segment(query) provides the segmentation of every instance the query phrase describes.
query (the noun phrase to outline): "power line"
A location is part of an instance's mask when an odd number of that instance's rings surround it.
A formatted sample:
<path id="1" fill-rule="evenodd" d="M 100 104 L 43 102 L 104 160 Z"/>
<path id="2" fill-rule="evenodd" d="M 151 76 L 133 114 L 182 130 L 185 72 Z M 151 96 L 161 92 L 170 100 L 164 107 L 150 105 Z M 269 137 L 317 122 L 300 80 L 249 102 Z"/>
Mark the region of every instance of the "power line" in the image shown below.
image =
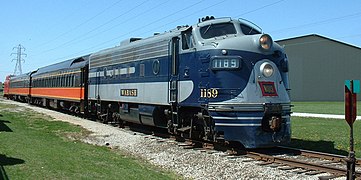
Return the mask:
<path id="1" fill-rule="evenodd" d="M 271 6 L 272 6 L 279 3 L 283 1 L 286 1 L 284 0 L 280 0 L 273 3 L 269 4 L 268 4 L 259 8 L 246 12 L 236 16 L 234 17 L 240 17 L 245 15 L 248 14 L 252 13 L 265 8 Z"/>
<path id="2" fill-rule="evenodd" d="M 202 2 L 202 1 L 199 2 L 191 5 L 185 8 L 156 20 L 146 25 L 139 27 L 119 36 L 116 37 L 93 46 L 76 53 L 74 53 L 65 57 L 69 57 L 75 55 L 79 55 L 80 53 L 89 51 L 97 47 L 100 47 L 110 42 L 137 31 L 139 31 L 150 25 L 157 23 L 155 22 L 163 21 L 164 19 L 174 15 L 175 14 L 180 14 L 178 13 L 185 10 L 185 9 L 189 10 L 189 8 L 190 8 Z M 282 2 L 286 0 L 280 0 L 269 4 L 268 4 L 250 11 L 241 14 L 235 17 L 237 17 L 252 13 L 260 10 L 274 5 Z M 111 27 L 95 35 L 96 36 L 102 33 L 106 32 L 115 27 L 120 25 L 122 24 L 118 24 L 116 25 Z M 334 20 L 336 19 L 349 18 L 354 16 L 351 16 L 356 14 L 354 14 L 350 15 L 344 16 L 337 18 L 333 18 Z M 177 21 L 189 16 L 190 16 L 196 13 L 191 14 L 187 13 L 187 16 L 181 18 L 174 21 L 171 22 L 173 22 Z M 80 39 L 80 41 L 91 38 L 92 37 L 86 37 L 82 39 Z M 97 28 L 90 31 L 86 34 L 88 34 L 100 28 Z M 201 8 L 201 9 L 197 11 L 199 12 L 204 10 L 208 8 Z M 125 22 L 131 20 L 130 18 L 126 20 L 125 21 Z M 167 24 L 160 26 L 163 27 L 167 25 Z M 310 23 L 306 25 L 313 24 L 314 23 Z M 150 30 L 146 32 L 149 32 L 153 30 Z M 100 26 L 102 27 L 104 24 Z M 296 27 L 292 27 L 290 28 L 294 28 Z M 58 59 L 62 59 L 64 58 L 60 58 Z M 323 22 L 326 23 L 328 22 Z"/>
<path id="3" fill-rule="evenodd" d="M 23 53 L 22 50 L 26 51 L 25 50 L 25 46 L 24 48 L 20 43 L 19 45 L 13 48 L 14 49 L 12 50 L 17 49 L 17 53 L 11 53 L 10 57 L 12 55 L 17 55 L 17 57 L 13 59 L 12 60 L 12 61 L 16 60 L 16 64 L 15 66 L 14 73 L 12 74 L 16 75 L 18 71 L 19 73 L 17 74 L 22 74 L 22 71 L 21 62 L 25 62 L 25 60 L 21 57 L 23 56 L 27 57 L 27 54 Z"/>
<path id="4" fill-rule="evenodd" d="M 117 19 L 126 14 L 130 12 L 144 4 L 150 0 L 146 0 L 144 1 L 133 8 L 118 16 L 95 28 L 90 31 L 88 31 L 88 32 L 84 34 L 87 35 Z M 91 18 L 72 29 L 60 35 L 53 40 L 51 41 L 49 41 L 49 43 L 74 30 L 85 24 L 96 17 L 103 13 L 108 9 L 119 3 L 121 0 L 117 2 L 108 7 Z M 237 17 L 254 12 L 265 8 L 279 3 L 286 0 L 280 0 L 278 1 L 261 7 L 244 13 L 240 15 L 236 16 Z M 40 54 L 55 50 L 56 49 L 64 46 L 73 42 L 80 38 L 78 37 L 64 43 L 58 46 L 51 49 L 46 50 L 41 53 Z M 177 13 L 194 6 L 200 3 L 205 0 L 202 0 L 198 2 L 187 7 L 169 15 L 165 16 L 164 18 L 171 16 Z M 106 30 L 101 32 L 102 33 L 110 30 L 117 26 L 122 25 L 120 24 L 117 25 L 112 27 Z M 81 41 L 84 40 L 88 39 L 91 37 L 88 37 L 81 39 Z M 149 25 L 159 21 L 155 21 L 147 25 Z M 206 9 L 207 8 L 203 8 L 199 11 L 202 11 Z M 190 16 L 189 14 L 187 17 Z M 159 19 L 162 20 L 163 18 Z M 99 34 L 100 33 L 96 34 L 99 35 Z M 116 40 L 118 38 L 117 36 Z M 221 3 L 216 3 L 219 4 Z"/>
<path id="5" fill-rule="evenodd" d="M 184 16 L 182 17 L 167 23 L 166 23 L 163 25 L 156 28 L 155 28 L 143 33 L 144 35 L 144 33 L 148 33 L 154 31 L 159 28 L 164 27 L 171 24 L 172 23 L 176 22 L 183 19 L 194 15 L 199 13 L 200 12 L 204 11 L 215 6 L 220 4 L 228 0 L 224 0 L 222 1 L 221 1 L 212 5 L 211 5 L 207 7 L 205 7 L 200 10 L 197 9 L 197 11 L 192 13 L 190 13 L 186 16 Z M 134 32 L 133 30 L 132 32 Z"/>
<path id="6" fill-rule="evenodd" d="M 71 12 L 66 14 L 67 15 L 60 18 L 57 20 L 52 21 L 52 23 L 47 27 L 49 27 L 48 31 L 52 31 L 56 28 L 58 28 L 55 26 L 59 25 L 59 22 L 64 22 L 69 21 L 69 18 L 73 18 L 72 17 L 77 15 L 77 14 L 82 11 L 79 10 L 86 9 L 90 4 L 91 3 L 86 3 L 85 5 L 83 4 L 79 7 L 78 7 Z M 47 42 L 43 42 L 39 43 L 38 47 L 41 47 L 46 45 L 58 39 L 64 35 L 66 34 L 64 33 L 61 34 L 54 38 L 46 41 Z"/>
<path id="7" fill-rule="evenodd" d="M 202 0 L 193 4 L 182 9 L 165 16 L 147 24 L 141 27 L 137 28 L 132 31 L 130 31 L 127 33 L 122 35 L 99 44 L 86 49 L 87 50 L 82 51 L 83 52 L 90 49 L 94 49 L 93 48 L 107 43 L 124 36 L 133 32 L 138 31 L 144 27 L 146 27 L 157 22 L 164 20 L 164 19 L 179 13 L 180 12 L 188 9 L 196 5 L 201 3 L 202 2 L 206 0 Z M 122 16 L 124 14 L 122 14 L 101 25 L 102 26 L 109 23 Z M 147 0 L 137 6 L 137 7 L 143 4 L 144 4 Z M 59 48 L 59 46 L 57 47 L 50 50 L 53 50 Z M 60 47 L 64 45 L 64 44 L 60 46 Z M 128 10 L 127 12 L 129 12 Z"/>
<path id="8" fill-rule="evenodd" d="M 115 38 L 113 38 L 107 41 L 91 47 L 86 50 L 92 49 L 101 45 L 105 44 L 114 40 L 115 39 L 119 39 L 119 38 L 129 34 L 143 29 L 143 28 L 160 21 L 165 19 L 166 18 L 176 14 L 180 12 L 188 9 L 202 2 L 202 1 L 199 2 L 194 4 L 178 11 L 169 15 L 165 16 L 164 17 L 150 23 L 141 27 L 139 27 L 133 30 L 119 36 Z M 126 22 L 132 20 L 137 17 L 150 11 L 166 3 L 171 0 L 168 0 L 168 1 L 159 5 L 157 5 L 148 10 L 143 12 L 132 18 L 129 18 L 124 21 L 105 30 L 101 32 L 96 35 L 95 36 L 97 36 L 114 28 L 121 25 Z M 200 12 L 210 8 L 223 2 L 227 0 L 224 0 L 211 6 L 210 7 L 202 8 L 202 10 L 197 10 L 197 12 Z M 174 21 L 171 22 L 174 22 L 180 20 L 184 18 L 192 15 L 196 13 L 194 13 L 189 15 L 178 19 Z M 76 42 L 78 42 L 94 37 L 93 35 L 92 37 L 86 37 L 82 39 L 79 39 L 81 40 Z M 159 28 L 168 25 L 167 22 L 166 24 L 159 27 L 156 28 Z M 155 29 L 148 31 L 147 32 L 153 31 Z M 81 51 L 84 52 L 84 51 L 85 50 Z"/>
<path id="9" fill-rule="evenodd" d="M 80 51 L 83 52 L 89 50 L 107 43 L 120 38 L 131 33 L 133 33 L 142 29 L 144 28 L 142 27 L 147 27 L 150 25 L 163 20 L 168 17 L 172 16 L 190 8 L 200 3 L 205 0 L 203 0 L 196 3 L 182 9 L 163 17 L 152 22 L 141 27 L 139 27 L 122 35 L 104 42 L 91 47 L 86 49 L 87 50 Z M 215 6 L 227 0 L 224 0 L 220 2 L 207 7 L 197 11 L 196 13 L 188 14 L 187 16 L 183 17 L 161 26 L 162 27 L 163 27 L 171 23 L 175 22 L 184 18 L 200 12 Z M 286 0 L 280 0 L 276 2 L 275 2 L 247 12 L 240 15 L 239 16 L 257 11 L 265 8 L 279 3 Z M 149 32 L 150 32 L 154 30 L 153 28 L 152 30 L 146 31 Z M 80 54 L 78 53 L 77 53 L 75 54 Z M 159 28 L 158 26 L 157 28 Z"/>
<path id="10" fill-rule="evenodd" d="M 112 19 L 96 27 L 90 31 L 84 34 L 86 35 L 110 23 L 126 14 L 130 12 L 144 4 L 150 0 L 145 0 L 136 6 L 123 13 Z M 47 50 L 42 52 L 42 53 L 46 53 L 47 52 L 52 51 L 61 47 L 63 47 L 77 40 L 79 38 L 75 38 L 62 44 L 53 48 Z M 116 4 L 121 1 L 121 0 L 119 1 L 101 12 L 98 15 L 94 16 L 78 26 L 76 27 L 79 27 L 84 24 L 88 22 L 96 17 L 107 10 L 108 9 L 112 7 Z"/>
<path id="11" fill-rule="evenodd" d="M 85 40 L 92 38 L 96 37 L 94 36 L 99 36 L 99 35 L 109 31 L 129 21 L 133 21 L 134 19 L 155 9 L 158 8 L 163 5 L 171 1 L 172 0 L 166 0 L 168 1 L 158 4 L 157 4 L 154 6 L 130 18 L 128 18 L 123 21 L 122 22 L 115 25 L 94 35 L 92 36 L 85 37 L 77 41 L 77 43 L 78 43 Z M 93 31 L 89 31 L 91 32 L 85 33 L 88 34 Z"/>
<path id="12" fill-rule="evenodd" d="M 272 31 L 269 32 L 272 33 L 279 33 L 290 30 L 295 29 L 303 28 L 313 26 L 324 24 L 330 23 L 334 23 L 334 22 L 356 17 L 361 16 L 361 12 L 357 12 L 359 13 L 355 13 L 339 17 L 327 19 L 325 20 L 313 22 L 301 25 L 285 28 Z"/>
<path id="13" fill-rule="evenodd" d="M 188 9 L 201 3 L 206 0 L 201 0 L 197 2 L 186 7 L 182 9 L 172 13 L 164 16 L 141 27 L 137 27 L 136 29 L 129 31 L 129 32 L 115 38 L 113 38 L 102 43 L 95 45 L 77 53 L 74 53 L 68 56 L 62 57 L 63 58 L 59 58 L 56 60 L 64 59 L 72 56 L 81 54 L 82 52 L 86 52 L 90 50 L 110 42 L 114 40 L 129 34 L 133 32 L 139 31 L 140 30 L 145 27 L 149 27 L 147 26 L 154 24 L 167 18 L 174 15 L 178 14 L 183 11 L 188 10 Z"/>
<path id="14" fill-rule="evenodd" d="M 166 18 L 173 15 L 188 9 L 200 3 L 205 0 L 203 0 L 191 5 L 169 15 L 163 17 L 152 22 L 141 27 L 139 27 L 122 35 L 104 42 L 91 47 L 81 52 L 83 52 L 89 50 L 107 43 L 120 38 L 131 33 L 141 30 L 143 27 L 147 27 L 150 25 L 165 19 Z M 186 16 L 178 19 L 174 21 L 170 22 L 171 23 L 175 22 L 184 18 L 200 12 L 201 11 L 208 9 L 226 1 L 227 0 L 224 0 L 220 2 L 207 7 L 208 8 L 202 8 L 202 10 L 199 10 L 195 13 L 189 14 Z M 261 7 L 251 11 L 249 11 L 239 16 L 246 14 L 257 11 L 264 8 L 274 5 L 283 1 L 285 1 L 286 0 L 281 0 L 276 2 L 275 2 Z M 154 30 L 155 29 L 148 31 L 146 32 L 150 32 Z M 163 27 L 167 25 L 168 24 L 160 26 Z M 157 28 L 159 28 L 158 26 Z M 77 52 L 76 54 L 78 54 Z"/>
<path id="15" fill-rule="evenodd" d="M 107 10 L 114 7 L 114 6 L 124 0 L 120 0 L 116 2 L 107 7 L 93 16 L 81 23 L 76 26 L 77 27 L 72 28 L 65 32 L 59 35 L 53 39 L 39 46 L 43 46 L 52 42 L 67 34 L 68 34 L 73 31 L 77 29 L 91 21 L 102 14 L 106 12 L 107 12 Z"/>

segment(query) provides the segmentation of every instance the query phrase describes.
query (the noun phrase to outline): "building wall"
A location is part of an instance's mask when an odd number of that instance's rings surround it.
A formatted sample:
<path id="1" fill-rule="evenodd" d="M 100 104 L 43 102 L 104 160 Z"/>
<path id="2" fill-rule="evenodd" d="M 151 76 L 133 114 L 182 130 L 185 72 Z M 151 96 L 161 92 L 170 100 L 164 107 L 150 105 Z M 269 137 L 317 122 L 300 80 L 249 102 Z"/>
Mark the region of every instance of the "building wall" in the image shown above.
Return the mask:
<path id="1" fill-rule="evenodd" d="M 353 46 L 349 45 L 316 35 L 311 35 L 298 38 L 278 41 L 279 44 L 284 46 L 286 52 L 289 60 L 289 74 L 291 93 L 291 99 L 294 101 L 344 101 L 344 81 L 351 79 L 361 79 L 361 49 Z"/>

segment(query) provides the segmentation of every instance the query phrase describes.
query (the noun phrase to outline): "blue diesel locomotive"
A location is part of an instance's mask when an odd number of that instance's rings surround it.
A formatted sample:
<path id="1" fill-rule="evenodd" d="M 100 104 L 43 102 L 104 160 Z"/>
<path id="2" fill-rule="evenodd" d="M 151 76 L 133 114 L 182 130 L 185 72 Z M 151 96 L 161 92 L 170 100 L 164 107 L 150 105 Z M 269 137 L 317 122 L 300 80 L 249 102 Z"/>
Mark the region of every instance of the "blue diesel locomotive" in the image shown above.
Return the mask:
<path id="1" fill-rule="evenodd" d="M 240 19 L 205 17 L 193 26 L 180 26 L 173 30 L 144 39 L 138 38 L 131 38 L 121 42 L 119 46 L 90 54 L 89 61 L 87 100 L 87 112 L 95 114 L 105 122 L 116 121 L 120 123 L 129 122 L 166 128 L 171 132 L 189 137 L 217 141 L 237 142 L 248 148 L 267 147 L 289 142 L 291 134 L 290 123 L 291 106 L 288 91 L 288 61 L 283 49 L 257 26 L 245 20 Z"/>
<path id="2" fill-rule="evenodd" d="M 4 95 L 10 98 L 19 100 L 56 109 L 65 109 L 75 113 L 82 113 L 86 116 L 96 116 L 104 122 L 116 122 L 121 125 L 126 122 L 134 123 L 165 128 L 170 132 L 192 138 L 240 144 L 248 148 L 269 147 L 289 142 L 291 134 L 290 123 L 291 106 L 288 94 L 288 60 L 283 50 L 278 44 L 274 43 L 269 35 L 263 34 L 260 28 L 244 19 L 236 20 L 229 18 L 216 19 L 212 17 L 205 17 L 193 26 L 180 26 L 173 30 L 144 39 L 138 38 L 131 38 L 122 42 L 119 46 L 51 65 L 17 77 L 9 77 Z"/>

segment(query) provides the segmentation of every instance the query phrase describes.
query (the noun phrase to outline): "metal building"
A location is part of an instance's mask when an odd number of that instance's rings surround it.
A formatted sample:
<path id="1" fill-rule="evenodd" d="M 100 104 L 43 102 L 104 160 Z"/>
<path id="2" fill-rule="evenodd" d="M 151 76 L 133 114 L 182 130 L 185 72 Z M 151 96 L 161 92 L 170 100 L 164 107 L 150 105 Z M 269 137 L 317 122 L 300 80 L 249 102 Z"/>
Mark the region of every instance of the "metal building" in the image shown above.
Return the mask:
<path id="1" fill-rule="evenodd" d="M 284 46 L 286 52 L 289 60 L 289 77 L 291 92 L 291 99 L 294 101 L 344 101 L 344 81 L 351 79 L 361 79 L 361 48 L 322 36 L 315 34 L 280 40 L 276 42 Z"/>

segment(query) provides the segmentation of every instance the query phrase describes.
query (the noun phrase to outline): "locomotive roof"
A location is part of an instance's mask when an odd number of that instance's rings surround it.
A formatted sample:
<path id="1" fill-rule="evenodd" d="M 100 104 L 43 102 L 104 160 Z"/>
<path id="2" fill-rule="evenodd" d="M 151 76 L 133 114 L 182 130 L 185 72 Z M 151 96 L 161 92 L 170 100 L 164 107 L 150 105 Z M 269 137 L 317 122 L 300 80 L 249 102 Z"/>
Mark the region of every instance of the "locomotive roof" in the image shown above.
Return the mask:
<path id="1" fill-rule="evenodd" d="M 99 55 L 108 54 L 110 54 L 120 49 L 124 49 L 131 48 L 144 45 L 153 42 L 157 41 L 168 40 L 172 37 L 179 35 L 182 31 L 186 31 L 190 28 L 195 28 L 205 26 L 210 24 L 214 24 L 228 22 L 239 22 L 243 24 L 247 25 L 261 32 L 263 32 L 261 28 L 255 24 L 247 20 L 243 19 L 233 19 L 230 17 L 216 18 L 212 17 L 208 17 L 206 18 L 201 21 L 200 19 L 198 23 L 191 25 L 193 26 L 184 25 L 186 26 L 178 26 L 175 28 L 169 31 L 167 31 L 163 33 L 156 33 L 152 36 L 144 38 L 129 38 L 122 41 L 118 46 L 105 49 L 96 52 L 91 55 L 90 60 L 92 60 L 92 57 Z"/>
<path id="2" fill-rule="evenodd" d="M 177 35 L 181 32 L 191 27 L 191 26 L 186 25 L 184 26 L 178 26 L 175 28 L 169 31 L 163 32 L 165 33 L 159 33 L 161 34 L 156 33 L 152 36 L 144 38 L 129 38 L 122 41 L 121 41 L 119 46 L 109 48 L 98 51 L 90 55 L 92 56 L 111 53 L 116 50 L 120 49 L 124 49 L 132 47 L 140 46 L 145 44 L 157 41 L 160 41 L 164 39 L 169 39 L 169 37 L 172 37 Z"/>
<path id="3" fill-rule="evenodd" d="M 84 56 L 75 58 L 64 61 L 54 64 L 40 68 L 36 71 L 35 71 L 33 76 L 34 76 L 46 73 L 63 70 L 63 71 L 68 70 L 85 67 L 89 62 L 88 60 L 90 55 L 86 55 Z"/>

